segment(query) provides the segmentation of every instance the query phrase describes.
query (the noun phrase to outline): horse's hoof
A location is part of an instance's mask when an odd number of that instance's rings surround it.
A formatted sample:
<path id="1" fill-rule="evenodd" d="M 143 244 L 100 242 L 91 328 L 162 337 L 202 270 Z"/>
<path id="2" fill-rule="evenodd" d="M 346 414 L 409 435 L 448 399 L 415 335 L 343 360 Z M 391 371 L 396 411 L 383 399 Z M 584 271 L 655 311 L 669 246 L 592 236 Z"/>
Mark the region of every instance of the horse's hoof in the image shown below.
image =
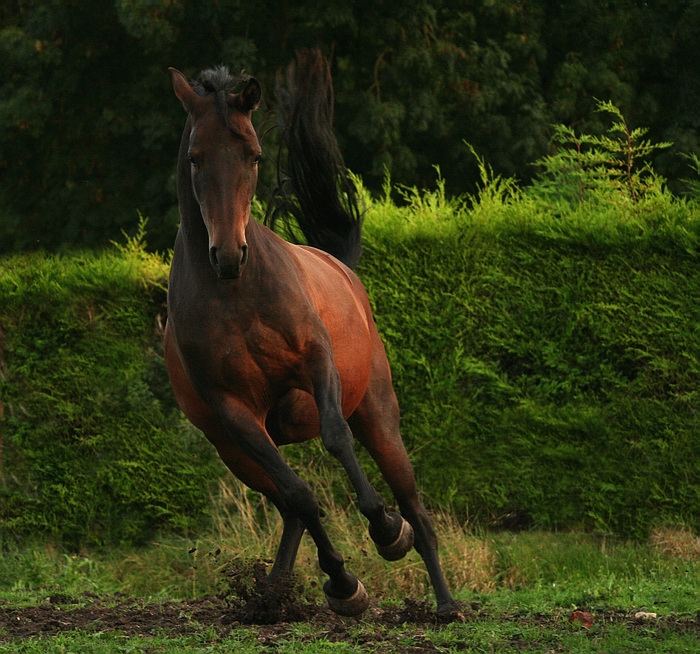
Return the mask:
<path id="1" fill-rule="evenodd" d="M 385 560 L 394 561 L 401 559 L 410 551 L 414 543 L 414 532 L 412 527 L 405 519 L 401 518 L 402 522 L 400 533 L 396 540 L 391 544 L 384 546 L 385 545 L 376 544 L 377 551 Z"/>
<path id="2" fill-rule="evenodd" d="M 357 588 L 354 594 L 348 598 L 341 599 L 328 594 L 324 588 L 328 605 L 331 610 L 337 614 L 348 617 L 353 617 L 361 614 L 369 607 L 369 596 L 363 584 L 358 579 L 357 584 Z"/>
<path id="3" fill-rule="evenodd" d="M 438 607 L 437 612 L 437 618 L 440 623 L 466 622 L 466 616 L 461 610 L 458 604 L 455 602 Z"/>

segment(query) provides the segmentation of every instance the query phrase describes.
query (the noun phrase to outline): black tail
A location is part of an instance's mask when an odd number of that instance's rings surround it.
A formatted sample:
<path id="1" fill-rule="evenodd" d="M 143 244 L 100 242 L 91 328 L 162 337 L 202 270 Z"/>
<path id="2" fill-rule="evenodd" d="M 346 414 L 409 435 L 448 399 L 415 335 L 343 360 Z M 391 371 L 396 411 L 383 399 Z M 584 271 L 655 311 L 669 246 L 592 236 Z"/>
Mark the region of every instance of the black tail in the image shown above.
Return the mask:
<path id="1" fill-rule="evenodd" d="M 318 50 L 305 50 L 297 53 L 297 60 L 288 67 L 285 80 L 277 85 L 278 112 L 287 152 L 285 160 L 281 158 L 278 164 L 278 183 L 268 209 L 267 220 L 272 225 L 291 216 L 296 222 L 307 243 L 331 254 L 353 269 L 361 255 L 361 231 L 362 217 L 358 204 L 355 186 L 350 178 L 332 128 L 333 116 L 332 83 L 328 64 Z"/>

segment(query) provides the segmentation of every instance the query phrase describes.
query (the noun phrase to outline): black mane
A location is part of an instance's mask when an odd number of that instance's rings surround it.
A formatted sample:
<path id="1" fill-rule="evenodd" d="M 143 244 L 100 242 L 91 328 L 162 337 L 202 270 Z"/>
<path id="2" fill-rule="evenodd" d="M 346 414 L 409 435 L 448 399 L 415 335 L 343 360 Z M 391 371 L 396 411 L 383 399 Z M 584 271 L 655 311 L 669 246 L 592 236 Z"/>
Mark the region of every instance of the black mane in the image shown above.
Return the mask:
<path id="1" fill-rule="evenodd" d="M 243 72 L 237 76 L 231 74 L 228 68 L 224 65 L 221 65 L 202 71 L 197 78 L 191 81 L 191 86 L 196 93 L 201 96 L 214 95 L 218 113 L 225 121 L 228 111 L 227 98 L 229 94 L 239 91 L 243 84 L 249 80 L 251 77 Z"/>

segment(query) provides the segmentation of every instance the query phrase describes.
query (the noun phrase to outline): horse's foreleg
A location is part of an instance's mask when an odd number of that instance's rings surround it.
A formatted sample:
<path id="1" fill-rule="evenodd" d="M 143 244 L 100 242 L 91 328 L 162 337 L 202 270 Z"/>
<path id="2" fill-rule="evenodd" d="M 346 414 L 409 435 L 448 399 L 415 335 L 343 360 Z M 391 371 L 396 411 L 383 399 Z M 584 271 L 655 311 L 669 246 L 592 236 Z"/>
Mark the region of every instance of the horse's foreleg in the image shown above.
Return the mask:
<path id="1" fill-rule="evenodd" d="M 249 457 L 245 450 L 235 444 L 225 430 L 220 427 L 216 429 L 209 429 L 205 432 L 208 438 L 216 448 L 222 460 L 233 474 L 248 487 L 262 494 L 270 500 L 278 510 L 283 520 L 283 531 L 276 555 L 274 563 L 269 575 L 271 579 L 277 579 L 291 573 L 293 569 L 301 538 L 305 529 L 303 523 L 293 514 L 284 509 L 282 497 L 272 479 L 264 469 Z"/>
<path id="2" fill-rule="evenodd" d="M 277 494 L 275 502 L 283 516 L 285 524 L 282 540 L 273 569 L 273 574 L 280 574 L 293 564 L 304 527 L 308 530 L 317 547 L 320 568 L 330 577 L 324 587 L 331 609 L 344 615 L 358 615 L 367 608 L 369 601 L 363 586 L 354 575 L 345 569 L 343 558 L 333 546 L 321 522 L 319 503 L 311 488 L 291 469 L 260 423 L 241 404 L 230 402 L 220 408 L 221 419 L 227 428 L 228 438 L 235 448 L 239 449 L 262 470 L 274 485 Z M 214 443 L 221 454 L 225 445 Z"/>
<path id="3" fill-rule="evenodd" d="M 284 523 L 284 529 L 270 576 L 274 579 L 292 572 L 304 527 L 297 517 L 283 510 L 281 496 L 274 482 L 264 469 L 249 457 L 246 452 L 233 441 L 218 416 L 199 396 L 189 382 L 173 344 L 168 324 L 165 341 L 165 354 L 168 373 L 179 405 L 190 420 L 202 431 L 216 448 L 222 460 L 232 473 L 248 487 L 263 494 L 274 504 L 281 513 Z"/>

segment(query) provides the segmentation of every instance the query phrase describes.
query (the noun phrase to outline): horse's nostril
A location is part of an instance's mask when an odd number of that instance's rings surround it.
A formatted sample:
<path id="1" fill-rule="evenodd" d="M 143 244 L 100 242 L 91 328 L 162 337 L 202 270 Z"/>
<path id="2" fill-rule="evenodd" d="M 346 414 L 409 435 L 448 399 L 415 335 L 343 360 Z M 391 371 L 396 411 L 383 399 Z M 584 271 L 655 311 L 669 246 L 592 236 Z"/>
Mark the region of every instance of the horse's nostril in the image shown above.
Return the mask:
<path id="1" fill-rule="evenodd" d="M 211 246 L 209 252 L 209 256 L 210 264 L 220 279 L 234 279 L 239 277 L 248 257 L 248 248 L 247 244 L 242 244 L 237 252 L 235 249 L 230 252 L 225 249 L 220 252 L 217 247 Z"/>
<path id="2" fill-rule="evenodd" d="M 210 250 L 209 256 L 211 265 L 216 268 L 218 265 L 217 247 L 211 247 Z"/>

